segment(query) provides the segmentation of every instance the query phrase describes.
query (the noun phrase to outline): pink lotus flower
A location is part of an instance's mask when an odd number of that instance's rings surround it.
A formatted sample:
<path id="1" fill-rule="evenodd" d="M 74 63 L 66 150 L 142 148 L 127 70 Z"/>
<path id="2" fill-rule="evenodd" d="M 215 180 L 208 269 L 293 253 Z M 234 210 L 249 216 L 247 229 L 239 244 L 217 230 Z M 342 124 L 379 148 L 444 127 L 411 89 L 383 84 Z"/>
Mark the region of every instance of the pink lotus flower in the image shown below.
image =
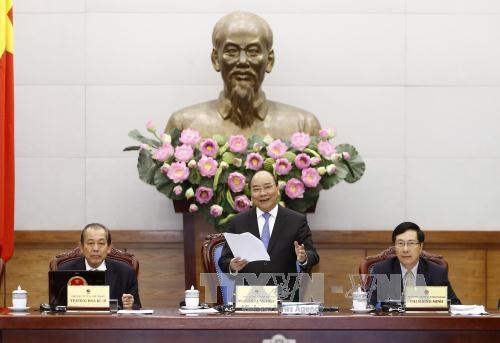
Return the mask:
<path id="1" fill-rule="evenodd" d="M 232 164 L 236 167 L 238 168 L 242 166 L 242 162 L 243 163 L 241 158 L 234 158 Z"/>
<path id="2" fill-rule="evenodd" d="M 349 161 L 351 159 L 351 155 L 347 152 L 342 152 L 342 156 L 344 160 Z"/>
<path id="3" fill-rule="evenodd" d="M 188 200 L 194 197 L 194 191 L 192 187 L 191 187 L 186 190 L 185 195 L 186 199 L 188 199 Z"/>
<path id="4" fill-rule="evenodd" d="M 196 201 L 197 201 L 201 204 L 203 204 L 207 203 L 212 199 L 213 195 L 213 189 L 208 187 L 201 186 L 197 188 L 195 193 Z"/>
<path id="5" fill-rule="evenodd" d="M 246 169 L 254 170 L 257 171 L 261 169 L 262 167 L 263 161 L 263 157 L 259 154 L 255 152 L 248 154 L 247 157 L 245 164 Z"/>
<path id="6" fill-rule="evenodd" d="M 254 143 L 253 147 L 253 151 L 256 152 L 260 152 L 261 148 L 262 150 L 262 145 L 256 142 L 257 143 Z"/>
<path id="7" fill-rule="evenodd" d="M 319 137 L 323 140 L 327 140 L 328 138 L 328 131 L 325 129 L 320 129 L 319 132 Z"/>
<path id="8" fill-rule="evenodd" d="M 278 183 L 278 187 L 280 191 L 284 189 L 286 185 L 286 182 L 282 180 L 279 180 Z"/>
<path id="9" fill-rule="evenodd" d="M 336 168 L 335 164 L 331 164 L 326 167 L 326 172 L 330 175 L 334 174 L 335 173 L 337 168 Z"/>
<path id="10" fill-rule="evenodd" d="M 322 140 L 327 140 L 333 138 L 336 134 L 336 130 L 333 128 L 329 128 L 331 129 L 322 129 L 319 131 L 319 135 Z"/>
<path id="11" fill-rule="evenodd" d="M 171 179 L 174 183 L 180 183 L 187 179 L 189 176 L 189 170 L 184 162 L 174 162 L 176 163 L 172 163 L 167 173 L 167 177 Z"/>
<path id="12" fill-rule="evenodd" d="M 185 129 L 181 132 L 180 140 L 183 143 L 189 145 L 195 145 L 200 139 L 200 133 L 196 130 L 189 128 Z"/>
<path id="13" fill-rule="evenodd" d="M 292 168 L 292 164 L 285 158 L 280 158 L 276 160 L 275 169 L 276 170 L 276 174 L 281 175 L 287 175 L 290 171 Z"/>
<path id="14" fill-rule="evenodd" d="M 184 144 L 183 145 L 177 146 L 175 149 L 175 157 L 178 161 L 185 162 L 189 160 L 193 157 L 193 149 L 190 145 Z"/>
<path id="15" fill-rule="evenodd" d="M 227 182 L 232 192 L 236 193 L 240 192 L 244 189 L 245 183 L 246 181 L 245 176 L 238 172 L 233 172 L 229 174 Z"/>
<path id="16" fill-rule="evenodd" d="M 242 135 L 231 135 L 228 141 L 230 151 L 232 152 L 239 153 L 243 152 L 246 150 L 248 143 L 246 138 Z"/>
<path id="17" fill-rule="evenodd" d="M 215 204 L 211 206 L 210 209 L 209 213 L 214 217 L 219 217 L 222 213 L 223 212 L 223 208 L 220 206 Z"/>
<path id="18" fill-rule="evenodd" d="M 161 142 L 164 143 L 171 143 L 171 136 L 165 133 L 163 133 L 160 137 Z"/>
<path id="19" fill-rule="evenodd" d="M 195 204 L 191 204 L 189 207 L 189 211 L 190 213 L 194 213 L 198 211 L 199 209 L 197 205 Z"/>
<path id="20" fill-rule="evenodd" d="M 197 166 L 197 162 L 193 159 L 191 159 L 188 163 L 187 165 L 189 169 L 192 169 L 196 167 Z"/>
<path id="21" fill-rule="evenodd" d="M 283 156 L 283 155 L 287 150 L 287 145 L 284 143 L 279 139 L 270 143 L 267 147 L 267 154 L 271 157 L 275 159 L 277 159 Z"/>
<path id="22" fill-rule="evenodd" d="M 165 143 L 154 153 L 153 158 L 159 161 L 164 161 L 171 157 L 174 153 L 174 150 L 171 144 L 167 143 Z"/>
<path id="23" fill-rule="evenodd" d="M 298 150 L 301 151 L 308 146 L 310 142 L 310 138 L 309 134 L 301 132 L 297 132 L 292 135 L 292 136 L 290 140 L 291 142 L 292 147 L 293 147 Z"/>
<path id="24" fill-rule="evenodd" d="M 305 186 L 308 187 L 313 188 L 317 186 L 321 178 L 321 177 L 318 172 L 315 168 L 307 168 L 302 170 L 302 174 L 301 178 Z"/>
<path id="25" fill-rule="evenodd" d="M 325 175 L 327 171 L 325 167 L 323 166 L 321 166 L 316 169 L 320 176 L 321 176 Z"/>
<path id="26" fill-rule="evenodd" d="M 251 203 L 247 196 L 245 195 L 241 195 L 236 197 L 234 203 L 235 205 L 235 209 L 237 212 L 241 212 L 246 210 L 250 208 L 251 204 Z"/>
<path id="27" fill-rule="evenodd" d="M 311 165 L 314 166 L 315 166 L 321 162 L 321 158 L 317 157 L 312 157 L 311 160 Z"/>
<path id="28" fill-rule="evenodd" d="M 178 185 L 174 187 L 173 190 L 174 194 L 178 196 L 181 194 L 182 194 L 183 188 L 182 190 L 182 186 Z"/>
<path id="29" fill-rule="evenodd" d="M 167 174 L 169 169 L 170 169 L 170 165 L 168 163 L 164 163 L 160 168 L 160 171 L 164 174 L 166 175 Z"/>
<path id="30" fill-rule="evenodd" d="M 336 152 L 335 148 L 327 141 L 322 141 L 318 143 L 318 151 L 321 155 L 327 159 L 331 159 L 332 155 Z"/>
<path id="31" fill-rule="evenodd" d="M 200 150 L 203 155 L 210 157 L 215 157 L 217 154 L 219 147 L 216 141 L 210 138 L 203 140 L 200 145 Z"/>
<path id="32" fill-rule="evenodd" d="M 310 166 L 311 162 L 311 158 L 307 154 L 303 153 L 297 155 L 294 161 L 296 166 L 299 170 L 301 170 Z"/>
<path id="33" fill-rule="evenodd" d="M 285 192 L 287 196 L 291 199 L 302 198 L 305 190 L 304 185 L 301 181 L 295 178 L 289 179 L 285 187 Z"/>
<path id="34" fill-rule="evenodd" d="M 156 128 L 154 122 L 152 120 L 148 120 L 150 121 L 147 121 L 146 125 L 147 131 L 154 133 L 156 130 Z"/>
<path id="35" fill-rule="evenodd" d="M 205 177 L 210 177 L 214 176 L 217 170 L 218 164 L 216 160 L 215 160 L 211 157 L 204 156 L 199 160 L 198 164 L 198 168 L 200 172 L 201 175 Z"/>

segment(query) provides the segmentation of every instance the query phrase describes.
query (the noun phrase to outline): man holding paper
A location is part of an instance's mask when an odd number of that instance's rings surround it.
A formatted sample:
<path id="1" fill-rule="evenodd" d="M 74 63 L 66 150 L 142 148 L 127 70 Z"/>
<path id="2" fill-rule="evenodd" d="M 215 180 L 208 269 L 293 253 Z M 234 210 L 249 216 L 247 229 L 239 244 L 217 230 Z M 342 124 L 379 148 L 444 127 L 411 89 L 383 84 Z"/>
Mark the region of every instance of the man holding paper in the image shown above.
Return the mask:
<path id="1" fill-rule="evenodd" d="M 237 215 L 231 220 L 227 232 L 237 234 L 248 232 L 260 239 L 266 248 L 270 258 L 270 261 L 257 261 L 251 262 L 234 255 L 226 242 L 218 263 L 222 270 L 234 275 L 240 273 L 260 275 L 264 274 L 286 276 L 291 273 L 297 273 L 298 265 L 300 271 L 309 272 L 313 266 L 319 262 L 319 257 L 314 247 L 309 226 L 305 215 L 278 205 L 279 195 L 279 189 L 276 180 L 270 172 L 262 170 L 256 173 L 251 180 L 250 185 L 253 208 Z M 275 282 L 278 278 L 268 280 L 268 284 Z"/>
<path id="2" fill-rule="evenodd" d="M 80 248 L 84 256 L 79 259 L 62 264 L 58 270 L 101 270 L 105 271 L 106 285 L 110 285 L 110 299 L 118 299 L 119 306 L 125 309 L 137 309 L 141 308 L 140 298 L 138 292 L 138 282 L 134 271 L 130 266 L 123 262 L 112 260 L 106 258 L 111 250 L 111 234 L 108 228 L 101 224 L 97 223 L 93 223 L 85 226 L 81 234 Z"/>

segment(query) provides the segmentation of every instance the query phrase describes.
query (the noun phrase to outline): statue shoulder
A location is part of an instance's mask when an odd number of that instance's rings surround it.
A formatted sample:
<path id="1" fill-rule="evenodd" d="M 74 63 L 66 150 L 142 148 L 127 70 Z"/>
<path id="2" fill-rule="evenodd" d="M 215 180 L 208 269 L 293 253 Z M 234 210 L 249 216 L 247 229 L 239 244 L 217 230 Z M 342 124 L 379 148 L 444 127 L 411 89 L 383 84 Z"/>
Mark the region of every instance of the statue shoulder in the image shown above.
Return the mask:
<path id="1" fill-rule="evenodd" d="M 318 135 L 319 131 L 321 128 L 319 121 L 316 116 L 312 113 L 306 110 L 291 105 L 278 102 L 274 101 L 269 101 L 269 112 L 272 116 L 276 116 L 281 117 L 280 119 L 296 121 L 303 132 L 306 132 L 312 135 Z"/>
<path id="2" fill-rule="evenodd" d="M 174 128 L 184 129 L 190 127 L 192 127 L 194 122 L 198 121 L 204 117 L 208 117 L 212 116 L 217 115 L 217 100 L 212 100 L 205 102 L 191 105 L 176 111 L 169 117 L 165 131 L 167 132 Z"/>

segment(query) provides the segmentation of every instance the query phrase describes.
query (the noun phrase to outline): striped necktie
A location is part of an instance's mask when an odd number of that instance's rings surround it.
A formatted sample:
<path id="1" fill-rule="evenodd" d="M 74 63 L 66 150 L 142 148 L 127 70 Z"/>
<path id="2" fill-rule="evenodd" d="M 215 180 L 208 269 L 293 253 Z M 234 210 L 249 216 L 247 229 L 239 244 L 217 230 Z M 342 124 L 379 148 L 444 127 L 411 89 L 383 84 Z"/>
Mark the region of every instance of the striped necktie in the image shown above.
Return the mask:
<path id="1" fill-rule="evenodd" d="M 416 285 L 415 282 L 415 277 L 412 271 L 410 270 L 409 269 L 406 273 L 404 278 L 405 282 L 405 288 L 408 287 L 413 287 Z"/>

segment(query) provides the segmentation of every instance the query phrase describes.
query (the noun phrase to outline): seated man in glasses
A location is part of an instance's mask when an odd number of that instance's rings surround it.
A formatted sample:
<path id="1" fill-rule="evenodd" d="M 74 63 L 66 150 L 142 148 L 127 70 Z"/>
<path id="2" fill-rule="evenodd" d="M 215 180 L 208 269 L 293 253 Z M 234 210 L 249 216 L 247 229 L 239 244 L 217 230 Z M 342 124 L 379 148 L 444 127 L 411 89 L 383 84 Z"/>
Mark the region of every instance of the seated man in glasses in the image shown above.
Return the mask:
<path id="1" fill-rule="evenodd" d="M 444 267 L 423 258 L 420 255 L 423 249 L 425 234 L 415 223 L 409 222 L 403 222 L 396 227 L 392 234 L 392 241 L 395 247 L 396 257 L 379 262 L 375 264 L 371 273 L 377 281 L 377 287 L 373 286 L 370 303 L 374 305 L 381 300 L 377 300 L 377 289 L 378 287 L 381 294 L 383 290 L 387 294 L 378 298 L 386 298 L 388 294 L 392 299 L 401 300 L 400 296 L 403 292 L 406 286 L 448 286 L 448 297 L 452 304 L 460 304 L 460 301 L 455 294 L 448 279 L 448 270 Z M 398 275 L 398 280 L 391 279 L 394 275 Z M 380 289 L 382 286 L 391 289 Z M 382 284 L 387 280 L 386 286 Z M 394 298 L 390 295 L 397 296 Z"/>

